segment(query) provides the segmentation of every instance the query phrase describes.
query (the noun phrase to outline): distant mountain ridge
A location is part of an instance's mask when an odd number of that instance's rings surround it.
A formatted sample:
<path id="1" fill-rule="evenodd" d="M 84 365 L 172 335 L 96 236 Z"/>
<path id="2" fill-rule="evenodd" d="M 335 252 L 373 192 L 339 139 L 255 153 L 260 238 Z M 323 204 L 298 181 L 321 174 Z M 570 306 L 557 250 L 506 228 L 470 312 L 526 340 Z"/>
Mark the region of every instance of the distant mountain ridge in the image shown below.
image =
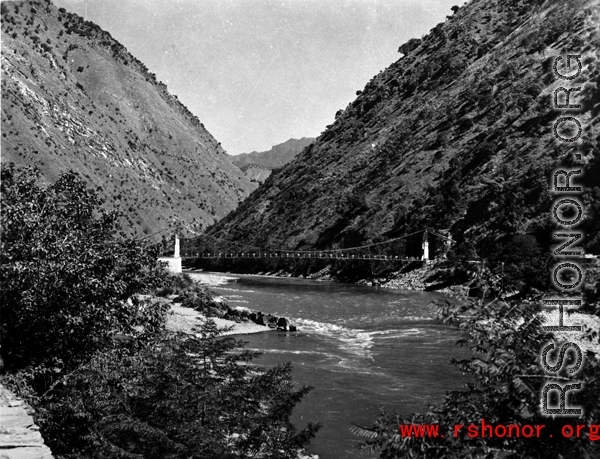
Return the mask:
<path id="1" fill-rule="evenodd" d="M 196 232 L 227 214 L 257 186 L 248 180 L 198 119 L 138 60 L 108 33 L 93 23 L 44 1 L 2 2 L 2 161 L 37 166 L 46 180 L 53 181 L 64 171 L 71 169 L 76 171 L 107 200 L 107 205 L 124 210 L 123 230 L 127 233 L 150 234 L 176 223 Z"/>
<path id="2" fill-rule="evenodd" d="M 297 249 L 349 247 L 367 244 L 427 228 L 447 233 L 462 246 L 475 247 L 482 255 L 508 247 L 510 239 L 520 234 L 532 234 L 540 245 L 553 245 L 549 179 L 554 168 L 582 166 L 583 174 L 578 183 L 586 188 L 581 198 L 588 212 L 579 229 L 590 235 L 582 245 L 593 253 L 600 253 L 600 157 L 600 137 L 595 127 L 600 120 L 600 17 L 598 0 L 572 0 L 561 2 L 530 0 L 472 0 L 421 39 L 412 40 L 400 49 L 405 55 L 371 80 L 347 108 L 337 113 L 335 122 L 291 162 L 272 176 L 233 212 L 208 230 L 210 234 L 244 246 Z M 554 76 L 552 66 L 557 54 L 582 54 L 582 74 L 569 84 L 582 86 L 576 101 L 583 106 L 577 116 L 586 128 L 577 142 L 567 147 L 553 138 L 552 125 L 559 115 L 552 105 L 553 91 L 565 83 Z M 581 161 L 575 161 L 574 148 L 581 154 Z"/>
<path id="3" fill-rule="evenodd" d="M 232 156 L 233 163 L 243 171 L 246 178 L 255 183 L 263 183 L 269 176 L 273 170 L 284 166 L 291 161 L 305 148 L 314 142 L 314 138 L 304 137 L 300 139 L 292 139 L 274 146 L 269 151 L 259 152 L 243 153 L 238 155 Z"/>
<path id="4" fill-rule="evenodd" d="M 280 144 L 274 145 L 269 151 L 258 152 L 254 151 L 250 153 L 243 153 L 238 155 L 232 156 L 233 163 L 241 169 L 245 166 L 252 165 L 257 165 L 266 167 L 270 169 L 274 169 L 283 167 L 292 160 L 305 148 L 309 145 L 314 142 L 314 138 L 303 137 L 299 139 L 290 139 Z"/>

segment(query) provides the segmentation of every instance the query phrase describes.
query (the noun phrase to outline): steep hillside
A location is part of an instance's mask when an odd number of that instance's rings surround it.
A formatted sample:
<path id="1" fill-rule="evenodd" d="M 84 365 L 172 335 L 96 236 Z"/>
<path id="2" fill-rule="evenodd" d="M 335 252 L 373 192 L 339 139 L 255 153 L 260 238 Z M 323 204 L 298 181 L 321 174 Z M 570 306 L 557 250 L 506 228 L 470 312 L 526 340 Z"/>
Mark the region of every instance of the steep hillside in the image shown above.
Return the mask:
<path id="1" fill-rule="evenodd" d="M 585 170 L 583 200 L 587 212 L 582 228 L 588 235 L 584 243 L 588 251 L 600 253 L 599 223 L 600 219 L 599 102 L 600 52 L 599 1 L 473 0 L 424 36 L 400 47 L 403 57 L 372 79 L 347 108 L 338 112 L 335 122 L 292 162 L 272 176 L 235 211 L 209 230 L 212 235 L 257 246 L 296 249 L 353 246 L 386 239 L 427 227 L 447 231 L 466 248 L 475 246 L 482 257 L 503 248 L 518 234 L 531 233 L 542 246 L 555 243 L 551 237 L 549 180 L 553 168 L 581 164 Z M 568 84 L 583 87 L 574 97 L 584 107 L 576 113 L 585 130 L 577 142 L 566 146 L 552 137 L 552 125 L 560 113 L 552 108 L 552 90 L 566 84 L 554 76 L 551 68 L 556 54 L 582 54 L 583 72 Z M 574 151 L 581 153 L 581 160 L 575 160 Z"/>
<path id="2" fill-rule="evenodd" d="M 197 229 L 214 222 L 235 208 L 255 185 L 248 181 L 198 119 L 186 109 L 148 69 L 107 33 L 94 24 L 44 1 L 2 2 L 2 161 L 25 165 L 37 165 L 47 180 L 52 181 L 63 171 L 70 169 L 77 171 L 107 199 L 108 205 L 120 207 L 127 215 L 122 227 L 125 232 L 151 233 L 174 222 L 181 222 L 187 227 Z"/>
<path id="3" fill-rule="evenodd" d="M 304 148 L 313 143 L 315 139 L 304 137 L 300 139 L 290 139 L 284 143 L 273 146 L 270 150 L 261 152 L 243 153 L 232 157 L 233 163 L 241 169 L 249 179 L 262 183 L 267 179 L 273 169 L 280 168 L 284 166 L 294 159 Z"/>

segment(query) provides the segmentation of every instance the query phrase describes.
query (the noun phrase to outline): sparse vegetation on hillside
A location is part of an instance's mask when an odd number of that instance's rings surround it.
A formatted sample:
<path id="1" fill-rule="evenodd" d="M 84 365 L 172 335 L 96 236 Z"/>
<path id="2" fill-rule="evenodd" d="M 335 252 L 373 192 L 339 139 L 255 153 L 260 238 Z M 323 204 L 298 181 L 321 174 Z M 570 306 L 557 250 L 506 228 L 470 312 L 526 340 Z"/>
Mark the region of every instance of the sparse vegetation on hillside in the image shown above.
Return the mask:
<path id="1" fill-rule="evenodd" d="M 495 269 L 518 258 L 509 247 L 513 241 L 528 241 L 528 253 L 541 254 L 539 259 L 506 270 L 515 290 L 523 287 L 519 276 L 541 270 L 541 274 L 527 278 L 528 287 L 547 288 L 546 255 L 556 243 L 552 236 L 550 180 L 552 171 L 558 167 L 581 167 L 585 218 L 579 228 L 587 235 L 582 244 L 585 252 L 599 254 L 600 215 L 598 186 L 600 139 L 594 127 L 599 120 L 600 44 L 598 0 L 572 0 L 565 2 L 474 0 L 462 8 L 455 8 L 447 21 L 434 27 L 427 35 L 401 46 L 402 58 L 374 77 L 327 129 L 296 160 L 270 176 L 259 190 L 251 194 L 235 211 L 207 231 L 210 235 L 241 245 L 299 250 L 344 247 L 349 239 L 359 246 L 428 228 L 447 233 L 458 243 L 452 250 L 461 252 L 461 244 L 474 248 L 474 256 L 485 259 Z M 574 83 L 582 86 L 576 101 L 583 106 L 577 115 L 585 129 L 571 149 L 554 139 L 551 128 L 558 114 L 552 107 L 552 92 L 563 83 L 553 75 L 552 64 L 557 54 L 581 53 L 583 70 Z M 575 150 L 583 156 L 580 162 L 574 159 Z"/>
<path id="2" fill-rule="evenodd" d="M 198 230 L 222 217 L 255 187 L 231 162 L 218 143 L 195 116 L 137 59 L 121 44 L 95 24 L 46 1 L 35 0 L 28 2 L 4 2 L 2 6 L 2 161 L 11 161 L 18 165 L 36 165 L 46 179 L 52 181 L 69 169 L 80 172 L 94 187 L 102 186 L 101 194 L 109 205 L 114 205 L 114 196 L 119 195 L 121 208 L 128 210 L 121 221 L 123 233 L 149 234 L 176 224 Z M 190 192 L 196 193 L 197 199 L 186 199 Z"/>

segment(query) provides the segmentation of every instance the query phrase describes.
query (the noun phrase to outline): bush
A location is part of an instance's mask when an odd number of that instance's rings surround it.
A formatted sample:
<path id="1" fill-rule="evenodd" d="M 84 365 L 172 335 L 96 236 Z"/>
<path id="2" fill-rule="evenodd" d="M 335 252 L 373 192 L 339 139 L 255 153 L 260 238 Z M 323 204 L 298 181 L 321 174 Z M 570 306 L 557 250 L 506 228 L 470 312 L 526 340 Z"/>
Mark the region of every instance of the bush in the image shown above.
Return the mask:
<path id="1" fill-rule="evenodd" d="M 505 263 L 504 272 L 504 285 L 507 291 L 514 290 L 529 292 L 533 288 L 541 290 L 550 289 L 549 274 L 553 260 L 550 251 L 539 244 L 535 236 L 528 234 L 517 234 L 503 239 L 495 244 L 491 242 L 489 249 L 498 251 L 500 253 L 491 253 L 490 258 L 497 267 L 500 263 Z"/>
<path id="2" fill-rule="evenodd" d="M 37 408 L 42 415 L 41 430 L 48 445 L 56 456 L 84 458 L 144 457 L 151 458 L 236 458 L 249 457 L 296 458 L 298 450 L 305 446 L 320 427 L 311 423 L 298 433 L 289 420 L 293 408 L 311 388 L 293 389 L 290 364 L 282 364 L 264 372 L 248 363 L 257 355 L 238 349 L 242 344 L 231 338 L 219 338 L 220 333 L 213 321 L 207 321 L 198 330 L 200 338 L 166 335 L 137 352 L 129 353 L 118 350 L 96 356 L 93 360 L 65 380 L 63 388 L 47 395 Z"/>
<path id="3" fill-rule="evenodd" d="M 176 276 L 171 276 L 171 283 L 176 293 L 181 293 L 190 290 L 194 290 L 200 287 L 194 281 L 189 274 L 183 273 Z"/>
<path id="4" fill-rule="evenodd" d="M 2 184 L 1 234 L 2 238 L 1 267 L 2 289 L 0 295 L 2 328 L 1 355 L 8 370 L 17 370 L 29 366 L 41 366 L 39 372 L 50 371 L 56 373 L 73 368 L 102 348 L 112 334 L 122 333 L 134 336 L 155 331 L 164 323 L 166 311 L 160 308 L 152 308 L 132 298 L 136 294 L 159 286 L 166 277 L 148 247 L 136 240 L 116 237 L 118 213 L 103 211 L 101 199 L 73 172 L 64 173 L 53 185 L 39 185 L 39 172 L 29 168 L 18 170 L 11 165 L 1 169 Z"/>
<path id="5" fill-rule="evenodd" d="M 163 286 L 165 287 L 161 287 L 155 291 L 155 295 L 159 297 L 166 297 L 170 295 L 174 294 L 175 290 L 172 286 Z"/>

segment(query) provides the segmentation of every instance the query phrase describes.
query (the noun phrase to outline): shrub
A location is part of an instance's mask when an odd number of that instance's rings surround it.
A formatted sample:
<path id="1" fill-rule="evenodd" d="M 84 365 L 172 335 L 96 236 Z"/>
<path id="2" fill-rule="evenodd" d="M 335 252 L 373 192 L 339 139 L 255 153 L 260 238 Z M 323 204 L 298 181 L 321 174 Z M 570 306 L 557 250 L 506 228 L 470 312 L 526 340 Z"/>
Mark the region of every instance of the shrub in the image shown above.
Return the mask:
<path id="1" fill-rule="evenodd" d="M 504 238 L 504 244 L 500 243 L 499 252 L 493 259 L 496 264 L 503 262 L 506 264 L 504 270 L 504 283 L 508 290 L 521 290 L 528 291 L 532 288 L 543 289 L 549 289 L 549 273 L 552 260 L 549 250 L 541 246 L 533 235 L 525 234 L 518 234 L 508 238 Z"/>
<path id="2" fill-rule="evenodd" d="M 242 344 L 231 338 L 222 338 L 214 322 L 208 320 L 198 329 L 201 338 L 166 335 L 133 354 L 120 349 L 98 355 L 89 363 L 67 378 L 63 388 L 47 395 L 37 409 L 43 414 L 41 429 L 47 443 L 56 455 L 81 458 L 148 457 L 223 459 L 249 457 L 294 458 L 315 434 L 320 426 L 309 423 L 304 430 L 297 432 L 289 420 L 293 408 L 311 388 L 293 389 L 290 364 L 282 364 L 265 371 L 249 365 L 250 360 L 258 355 L 239 349 Z"/>
<path id="3" fill-rule="evenodd" d="M 2 168 L 1 182 L 2 201 L 1 218 L 2 228 L 1 276 L 3 287 L 0 294 L 2 329 L 1 353 L 7 369 L 14 370 L 33 365 L 39 365 L 57 372 L 72 368 L 104 346 L 108 337 L 113 333 L 140 334 L 134 327 L 141 326 L 147 331 L 158 329 L 165 319 L 165 310 L 145 307 L 142 303 L 132 300 L 132 296 L 163 283 L 164 275 L 154 256 L 144 244 L 133 239 L 123 239 L 116 236 L 118 213 L 101 210 L 102 200 L 73 172 L 64 173 L 53 185 L 39 185 L 39 172 L 30 168 L 19 170 L 12 165 Z"/>

